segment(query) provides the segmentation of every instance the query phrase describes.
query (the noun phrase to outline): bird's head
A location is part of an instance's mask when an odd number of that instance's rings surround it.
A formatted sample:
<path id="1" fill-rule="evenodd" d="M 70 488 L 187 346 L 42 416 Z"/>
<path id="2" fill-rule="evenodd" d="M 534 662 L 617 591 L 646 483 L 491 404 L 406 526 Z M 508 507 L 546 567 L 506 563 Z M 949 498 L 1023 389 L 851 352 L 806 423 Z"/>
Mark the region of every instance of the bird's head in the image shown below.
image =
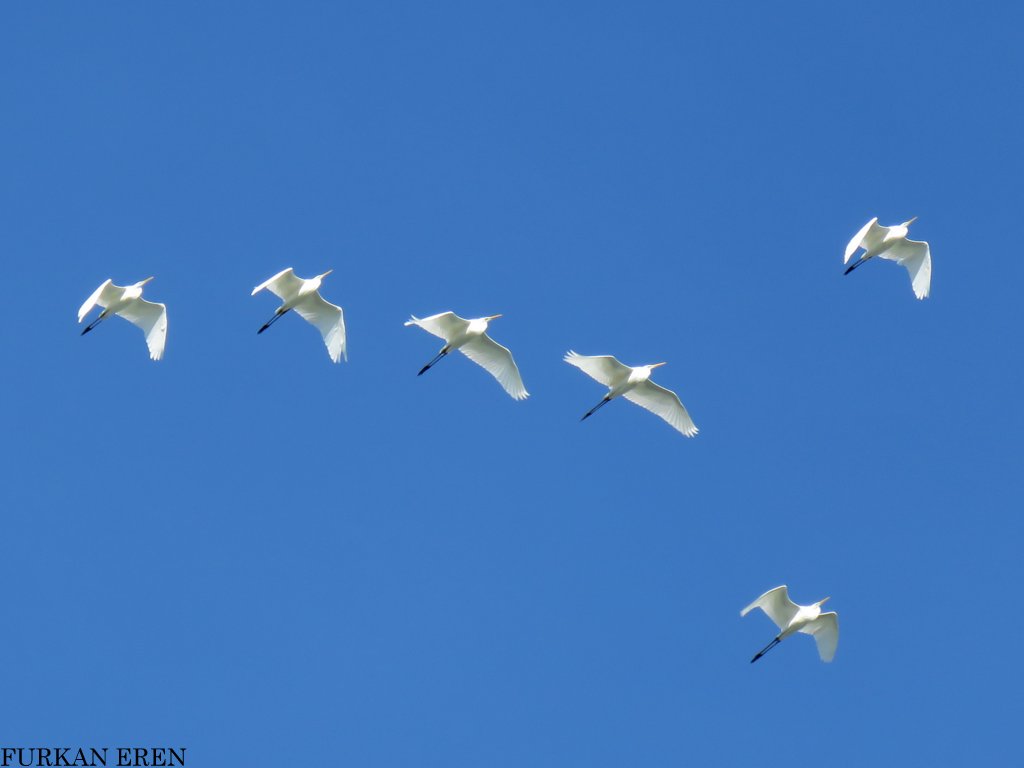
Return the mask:
<path id="1" fill-rule="evenodd" d="M 915 216 L 901 224 L 902 227 L 907 228 L 914 222 L 919 218 Z"/>
<path id="2" fill-rule="evenodd" d="M 495 319 L 500 318 L 504 315 L 500 314 L 496 314 L 496 315 L 485 317 L 484 319 L 489 322 L 494 320 Z"/>
<path id="3" fill-rule="evenodd" d="M 663 366 L 667 364 L 666 362 L 658 362 L 660 363 L 653 364 L 648 367 L 652 370 L 659 367 Z"/>
<path id="4" fill-rule="evenodd" d="M 817 602 L 816 605 L 821 606 L 827 601 L 831 598 L 827 597 Z"/>
<path id="5" fill-rule="evenodd" d="M 333 269 L 328 269 L 327 271 L 319 275 L 318 276 L 318 280 L 322 280 L 327 276 L 333 272 Z"/>
<path id="6" fill-rule="evenodd" d="M 140 287 L 140 288 L 148 283 L 154 279 L 154 276 L 150 276 L 143 280 L 138 282 L 135 287 Z"/>

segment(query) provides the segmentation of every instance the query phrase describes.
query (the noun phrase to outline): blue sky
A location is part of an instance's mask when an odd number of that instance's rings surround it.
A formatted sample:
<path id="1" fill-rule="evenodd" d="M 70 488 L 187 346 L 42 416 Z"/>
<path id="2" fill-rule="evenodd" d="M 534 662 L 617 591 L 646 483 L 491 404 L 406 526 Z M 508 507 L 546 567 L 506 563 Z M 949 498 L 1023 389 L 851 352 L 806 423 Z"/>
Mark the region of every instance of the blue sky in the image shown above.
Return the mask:
<path id="1" fill-rule="evenodd" d="M 789 765 L 795 748 L 833 766 L 1005 764 L 1019 754 L 1021 557 L 1021 260 L 1015 251 L 1022 199 L 1022 15 L 1010 5 L 845 4 L 375 3 L 18 4 L 0 12 L 5 297 L 0 577 L 4 633 L 0 710 L 4 745 L 185 745 L 190 765 L 535 766 Z M 681 395 L 702 432 L 690 441 L 628 402 L 577 423 L 603 390 L 559 358 L 569 348 L 637 364 L 668 361 L 655 378 Z M 532 398 L 517 404 L 472 363 L 456 355 L 417 379 L 439 343 L 403 320 L 451 309 L 466 317 L 503 313 L 492 335 L 513 350 Z M 306 277 L 333 268 L 322 293 L 346 309 L 350 363 L 332 366 L 316 332 L 292 316 L 257 338 L 275 303 L 250 289 L 287 265 Z M 835 663 L 821 664 L 808 637 L 790 639 L 753 667 L 747 661 L 775 633 L 767 617 L 737 612 L 763 591 L 784 582 L 799 603 L 831 596 L 842 630 Z M 145 295 L 169 306 L 166 358 L 149 362 L 139 330 L 114 320 L 82 339 L 74 312 L 103 279 L 129 283 L 154 274 Z M 889 224 L 917 216 L 911 235 L 932 243 L 932 298 L 915 301 L 905 270 L 884 262 L 841 276 L 845 242 L 874 215 Z"/>

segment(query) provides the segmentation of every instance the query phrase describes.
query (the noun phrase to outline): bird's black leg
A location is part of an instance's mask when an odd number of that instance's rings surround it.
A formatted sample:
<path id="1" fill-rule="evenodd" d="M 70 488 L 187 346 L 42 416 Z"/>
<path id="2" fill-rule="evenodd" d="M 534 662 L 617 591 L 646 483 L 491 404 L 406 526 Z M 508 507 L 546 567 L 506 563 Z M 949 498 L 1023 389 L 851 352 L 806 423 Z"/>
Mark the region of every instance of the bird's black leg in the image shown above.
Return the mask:
<path id="1" fill-rule="evenodd" d="M 760 651 L 751 659 L 751 663 L 755 662 L 780 642 L 781 642 L 781 638 L 777 636 L 777 637 L 770 642 L 767 646 Z"/>
<path id="2" fill-rule="evenodd" d="M 84 335 L 90 331 L 98 325 L 102 321 L 108 316 L 109 313 L 103 312 L 93 321 L 82 330 L 81 335 Z"/>
<path id="3" fill-rule="evenodd" d="M 436 356 L 419 371 L 417 375 L 421 375 L 431 368 L 434 365 L 449 353 L 449 350 L 446 346 Z"/>
<path id="4" fill-rule="evenodd" d="M 867 261 L 867 258 L 862 257 L 845 270 L 844 275 L 848 274 L 856 268 Z"/>
<path id="5" fill-rule="evenodd" d="M 275 315 L 258 330 L 257 333 L 260 334 L 268 328 L 278 319 L 288 312 L 291 309 L 286 309 L 282 311 L 280 308 L 275 312 Z"/>
<path id="6" fill-rule="evenodd" d="M 581 421 L 586 419 L 598 410 L 604 405 L 610 402 L 611 398 L 607 395 L 605 398 L 581 417 Z"/>

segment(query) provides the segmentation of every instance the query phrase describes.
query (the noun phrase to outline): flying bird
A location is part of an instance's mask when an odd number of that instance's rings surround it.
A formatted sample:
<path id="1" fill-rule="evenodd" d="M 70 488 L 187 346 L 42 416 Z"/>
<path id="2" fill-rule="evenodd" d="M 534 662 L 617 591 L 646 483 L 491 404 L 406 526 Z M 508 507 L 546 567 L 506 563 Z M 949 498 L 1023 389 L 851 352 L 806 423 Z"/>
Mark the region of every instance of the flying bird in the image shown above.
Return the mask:
<path id="1" fill-rule="evenodd" d="M 918 218 L 916 216 L 901 224 L 889 227 L 877 225 L 877 216 L 867 223 L 853 238 L 847 246 L 844 258 L 844 264 L 848 263 L 857 250 L 863 248 L 865 252 L 843 274 L 848 274 L 859 266 L 875 256 L 894 261 L 904 266 L 909 272 L 914 292 L 918 299 L 924 299 L 929 295 L 931 276 L 931 258 L 928 242 L 911 240 L 907 238 L 909 226 Z"/>
<path id="2" fill-rule="evenodd" d="M 103 311 L 88 325 L 82 331 L 83 336 L 112 314 L 119 315 L 142 329 L 145 335 L 151 359 L 160 360 L 164 351 L 167 332 L 167 318 L 166 305 L 159 303 L 152 303 L 141 298 L 144 286 L 154 278 L 150 277 L 129 286 L 116 286 L 110 278 L 101 284 L 79 309 L 77 322 L 81 323 L 87 314 L 96 306 L 102 307 Z"/>
<path id="3" fill-rule="evenodd" d="M 675 393 L 656 384 L 650 380 L 651 372 L 665 363 L 633 367 L 624 365 L 612 356 L 586 356 L 570 351 L 564 356 L 564 361 L 578 368 L 595 380 L 608 387 L 609 391 L 600 402 L 581 417 L 583 421 L 613 399 L 620 396 L 654 413 L 687 437 L 694 437 L 699 431 L 685 408 Z"/>
<path id="4" fill-rule="evenodd" d="M 831 598 L 827 597 L 809 606 L 801 606 L 794 603 L 789 599 L 787 586 L 783 585 L 766 592 L 741 611 L 741 616 L 745 616 L 755 608 L 761 608 L 778 627 L 781 631 L 771 642 L 751 659 L 752 664 L 785 638 L 797 632 L 812 635 L 815 639 L 821 660 L 830 663 L 834 657 L 838 641 L 838 624 L 837 613 L 833 612 L 821 613 L 821 605 Z"/>
<path id="5" fill-rule="evenodd" d="M 419 371 L 418 376 L 423 374 L 452 351 L 456 349 L 489 372 L 514 400 L 523 400 L 529 396 L 510 350 L 491 339 L 486 333 L 489 323 L 503 315 L 497 315 L 469 320 L 460 317 L 449 311 L 421 319 L 413 316 L 404 324 L 408 326 L 415 325 L 444 340 L 445 344 L 437 355 Z"/>
<path id="6" fill-rule="evenodd" d="M 338 363 L 343 355 L 347 361 L 344 315 L 341 308 L 324 300 L 317 291 L 323 280 L 333 269 L 309 279 L 305 279 L 297 277 L 291 267 L 280 272 L 252 290 L 252 296 L 265 288 L 284 301 L 272 317 L 256 333 L 262 333 L 287 312 L 293 310 L 320 331 L 330 357 L 334 363 Z"/>

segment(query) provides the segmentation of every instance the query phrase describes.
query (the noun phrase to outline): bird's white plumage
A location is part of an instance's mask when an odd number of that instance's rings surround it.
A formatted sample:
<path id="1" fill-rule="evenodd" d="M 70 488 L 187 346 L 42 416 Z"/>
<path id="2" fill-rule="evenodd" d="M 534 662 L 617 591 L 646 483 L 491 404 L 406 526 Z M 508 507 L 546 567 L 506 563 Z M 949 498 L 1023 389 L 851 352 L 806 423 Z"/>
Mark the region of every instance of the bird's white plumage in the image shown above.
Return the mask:
<path id="1" fill-rule="evenodd" d="M 466 334 L 470 325 L 470 321 L 456 315 L 452 312 L 448 311 L 424 318 L 410 317 L 410 320 L 405 322 L 405 326 L 415 325 L 435 336 L 450 341 Z"/>
<path id="2" fill-rule="evenodd" d="M 838 642 L 838 618 L 836 612 L 822 613 L 821 606 L 828 598 L 807 606 L 798 605 L 789 598 L 787 586 L 782 585 L 764 593 L 741 611 L 741 616 L 745 616 L 755 608 L 761 608 L 780 630 L 774 641 L 751 661 L 755 661 L 775 644 L 797 632 L 814 636 L 821 660 L 829 663 L 833 660 Z"/>
<path id="3" fill-rule="evenodd" d="M 294 309 L 302 318 L 313 325 L 320 331 L 332 361 L 337 363 L 343 355 L 347 361 L 346 342 L 346 335 L 343 312 L 340 307 L 324 300 L 318 293 L 314 292 L 302 298 L 295 304 Z"/>
<path id="4" fill-rule="evenodd" d="M 875 217 L 868 222 L 850 241 L 847 246 L 844 257 L 844 264 L 848 263 L 850 259 L 857 250 L 863 247 L 867 250 L 873 249 L 883 240 L 888 229 L 877 224 L 878 219 Z"/>
<path id="5" fill-rule="evenodd" d="M 911 279 L 914 292 L 917 298 L 922 299 L 926 298 L 930 293 L 931 265 L 930 249 L 927 242 L 910 240 L 903 238 L 898 240 L 890 247 L 878 254 L 880 258 L 896 261 L 907 269 Z"/>
<path id="6" fill-rule="evenodd" d="M 114 286 L 111 278 L 103 282 L 83 304 L 78 311 L 78 322 L 81 323 L 85 316 L 97 305 L 101 307 L 105 308 L 115 303 L 123 294 L 124 288 L 119 286 Z"/>
<path id="7" fill-rule="evenodd" d="M 741 611 L 741 616 L 745 616 L 752 610 L 760 607 L 780 629 L 785 629 L 799 610 L 799 606 L 789 598 L 787 585 L 783 585 L 767 591 Z"/>
<path id="8" fill-rule="evenodd" d="M 834 658 L 838 642 L 838 617 L 836 612 L 821 613 L 819 617 L 810 621 L 798 630 L 799 632 L 812 635 L 815 639 L 820 658 L 825 662 L 831 662 Z"/>
<path id="9" fill-rule="evenodd" d="M 510 350 L 490 338 L 486 332 L 488 321 L 494 318 L 464 319 L 449 311 L 422 318 L 411 316 L 404 326 L 417 326 L 446 342 L 444 350 L 457 349 L 475 363 L 487 370 L 513 399 L 522 400 L 529 396 Z"/>
<path id="10" fill-rule="evenodd" d="M 909 227 L 916 217 L 900 224 L 888 227 L 879 225 L 876 217 L 867 223 L 849 242 L 844 253 L 844 264 L 848 263 L 857 250 L 864 249 L 858 261 L 846 271 L 851 271 L 862 262 L 877 257 L 894 261 L 902 265 L 908 270 L 915 295 L 918 299 L 926 299 L 930 292 L 931 270 L 930 248 L 927 242 L 910 240 L 907 237 Z"/>
<path id="11" fill-rule="evenodd" d="M 634 388 L 623 393 L 624 398 L 644 408 L 660 417 L 687 437 L 694 437 L 699 431 L 678 397 L 675 393 L 648 380 L 639 384 Z"/>
<path id="12" fill-rule="evenodd" d="M 262 290 L 266 289 L 285 301 L 297 296 L 303 286 L 304 280 L 295 275 L 293 268 L 288 268 L 276 274 L 253 289 L 251 295 L 254 295 Z"/>
<path id="13" fill-rule="evenodd" d="M 651 366 L 629 367 L 611 356 L 585 356 L 569 350 L 564 357 L 565 362 L 578 368 L 592 378 L 610 389 L 606 399 L 621 396 L 658 416 L 688 438 L 695 436 L 699 431 L 680 399 L 674 392 L 658 385 L 649 379 Z"/>
<path id="14" fill-rule="evenodd" d="M 150 302 L 140 298 L 121 309 L 117 313 L 143 330 L 151 358 L 156 361 L 161 359 L 165 348 L 167 328 L 166 309 L 164 304 Z"/>
<path id="15" fill-rule="evenodd" d="M 252 296 L 265 289 L 282 299 L 283 304 L 279 309 L 278 315 L 292 309 L 320 332 L 332 362 L 337 363 L 344 357 L 347 361 L 347 342 L 343 308 L 326 301 L 318 292 L 323 279 L 330 271 L 309 279 L 297 277 L 291 267 L 278 273 L 252 290 Z"/>
<path id="16" fill-rule="evenodd" d="M 605 386 L 612 388 L 619 386 L 627 380 L 633 369 L 629 366 L 623 364 L 611 356 L 583 356 L 571 350 L 564 357 L 565 362 L 578 368 L 592 378 Z"/>
<path id="17" fill-rule="evenodd" d="M 93 325 L 111 314 L 122 317 L 143 330 L 151 359 L 161 360 L 166 345 L 167 325 L 167 313 L 165 304 L 149 302 L 141 298 L 143 287 L 152 277 L 129 286 L 116 286 L 110 278 L 103 282 L 83 304 L 78 311 L 78 320 L 80 324 L 93 308 L 100 306 L 103 311 Z M 90 330 L 90 325 L 83 332 Z"/>
<path id="18" fill-rule="evenodd" d="M 472 339 L 458 349 L 471 360 L 482 367 L 494 376 L 505 390 L 513 399 L 520 400 L 525 399 L 528 395 L 510 350 L 484 334 Z"/>

